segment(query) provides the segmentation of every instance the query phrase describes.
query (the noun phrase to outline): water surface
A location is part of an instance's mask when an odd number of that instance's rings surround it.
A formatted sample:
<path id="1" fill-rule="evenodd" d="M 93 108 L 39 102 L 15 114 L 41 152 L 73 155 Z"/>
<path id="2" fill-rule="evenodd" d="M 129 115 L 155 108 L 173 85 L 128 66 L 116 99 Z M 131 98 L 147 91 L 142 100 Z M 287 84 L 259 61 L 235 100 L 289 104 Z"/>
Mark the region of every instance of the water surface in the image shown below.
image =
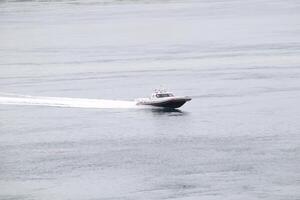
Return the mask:
<path id="1" fill-rule="evenodd" d="M 81 199 L 214 199 L 267 199 L 271 200 L 282 199 L 295 200 L 300 198 L 299 188 L 300 142 L 299 104 L 300 94 L 300 4 L 297 0 L 229 1 L 172 1 L 82 1 L 7 1 L 0 4 L 0 199 L 40 200 Z M 155 109 L 137 109 L 131 104 L 134 98 L 148 96 L 152 90 L 161 85 L 180 95 L 190 95 L 194 99 L 178 111 L 167 112 Z"/>

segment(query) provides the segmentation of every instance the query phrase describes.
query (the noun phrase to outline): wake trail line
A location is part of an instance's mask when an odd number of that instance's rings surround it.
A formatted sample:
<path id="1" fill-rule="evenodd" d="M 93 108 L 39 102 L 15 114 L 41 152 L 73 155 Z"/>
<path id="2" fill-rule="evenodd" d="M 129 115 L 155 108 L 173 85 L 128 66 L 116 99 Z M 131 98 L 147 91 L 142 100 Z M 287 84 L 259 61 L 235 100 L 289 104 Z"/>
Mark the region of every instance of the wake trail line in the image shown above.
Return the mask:
<path id="1" fill-rule="evenodd" d="M 44 97 L 36 96 L 20 95 L 16 95 L 8 94 L 4 96 L 0 96 L 0 104 L 9 105 L 20 105 L 43 106 L 61 107 L 84 108 L 137 108 L 136 103 L 133 101 L 110 100 L 98 99 L 73 98 L 57 97 Z"/>

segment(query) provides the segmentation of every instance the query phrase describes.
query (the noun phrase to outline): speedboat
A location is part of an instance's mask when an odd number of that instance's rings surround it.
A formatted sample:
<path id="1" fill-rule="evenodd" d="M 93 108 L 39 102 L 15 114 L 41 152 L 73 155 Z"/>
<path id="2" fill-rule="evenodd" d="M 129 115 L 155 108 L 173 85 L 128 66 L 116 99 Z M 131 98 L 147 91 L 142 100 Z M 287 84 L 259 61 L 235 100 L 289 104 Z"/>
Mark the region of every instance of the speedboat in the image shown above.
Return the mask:
<path id="1" fill-rule="evenodd" d="M 181 107 L 182 105 L 191 100 L 191 98 L 187 96 L 175 96 L 170 92 L 165 91 L 167 90 L 163 90 L 159 89 L 161 90 L 155 90 L 153 94 L 148 98 L 140 98 L 135 100 L 137 105 L 146 105 L 158 107 L 167 108 L 171 108 L 173 109 Z"/>

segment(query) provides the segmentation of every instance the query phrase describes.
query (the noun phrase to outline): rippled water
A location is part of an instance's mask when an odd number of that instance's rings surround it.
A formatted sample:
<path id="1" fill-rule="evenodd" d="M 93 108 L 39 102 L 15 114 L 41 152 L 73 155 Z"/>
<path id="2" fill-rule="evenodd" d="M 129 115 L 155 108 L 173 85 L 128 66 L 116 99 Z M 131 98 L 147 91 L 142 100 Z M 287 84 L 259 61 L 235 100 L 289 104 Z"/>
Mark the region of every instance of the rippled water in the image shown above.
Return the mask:
<path id="1" fill-rule="evenodd" d="M 293 200 L 300 199 L 300 157 L 300 105 L 300 4 L 297 0 L 227 1 L 174 1 L 115 1 L 78 1 L 0 1 L 0 199 L 32 199 L 36 200 L 85 199 L 223 199 L 278 199 Z M 194 99 L 179 110 L 171 112 L 155 109 L 137 109 L 132 99 L 149 95 L 153 89 L 162 85 L 180 95 L 190 95 Z"/>

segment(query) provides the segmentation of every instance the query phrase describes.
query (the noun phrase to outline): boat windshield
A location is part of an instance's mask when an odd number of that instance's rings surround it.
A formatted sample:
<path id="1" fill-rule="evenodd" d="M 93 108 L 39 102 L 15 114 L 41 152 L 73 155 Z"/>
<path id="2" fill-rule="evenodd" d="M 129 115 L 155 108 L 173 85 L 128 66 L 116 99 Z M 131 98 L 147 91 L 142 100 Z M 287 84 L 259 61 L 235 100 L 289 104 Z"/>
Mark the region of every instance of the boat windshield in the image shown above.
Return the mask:
<path id="1" fill-rule="evenodd" d="M 165 93 L 163 94 L 156 94 L 156 97 L 159 98 L 167 97 L 171 97 L 174 95 L 169 93 Z"/>

